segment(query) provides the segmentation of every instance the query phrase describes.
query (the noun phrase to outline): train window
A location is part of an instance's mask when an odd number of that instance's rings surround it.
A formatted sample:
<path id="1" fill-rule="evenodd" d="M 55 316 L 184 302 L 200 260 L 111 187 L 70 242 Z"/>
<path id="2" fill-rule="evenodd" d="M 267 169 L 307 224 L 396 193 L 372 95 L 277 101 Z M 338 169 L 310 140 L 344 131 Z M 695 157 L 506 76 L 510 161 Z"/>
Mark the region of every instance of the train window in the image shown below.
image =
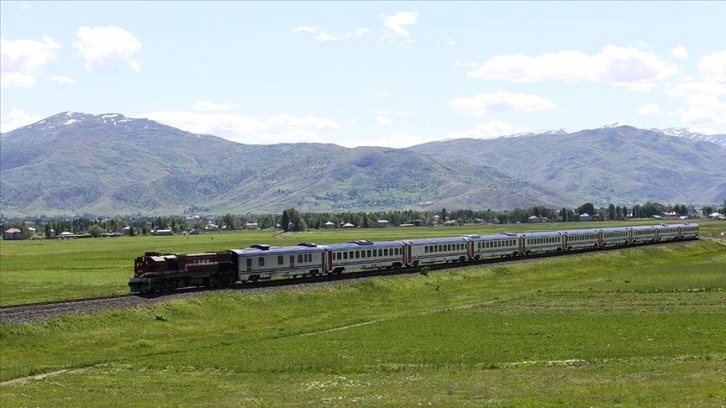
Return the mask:
<path id="1" fill-rule="evenodd" d="M 388 256 L 388 249 L 386 249 L 388 248 L 384 249 L 384 256 Z"/>
<path id="2" fill-rule="evenodd" d="M 396 248 L 395 251 L 396 255 L 401 255 L 401 250 L 400 248 Z"/>
<path id="3" fill-rule="evenodd" d="M 247 258 L 246 261 L 247 267 L 250 268 L 252 267 L 252 260 L 251 258 Z"/>
<path id="4" fill-rule="evenodd" d="M 354 253 L 353 251 L 349 251 L 349 259 L 354 259 Z"/>
<path id="5" fill-rule="evenodd" d="M 429 246 L 425 246 L 424 248 L 424 252 L 427 253 L 429 252 Z"/>
<path id="6" fill-rule="evenodd" d="M 355 258 L 358 259 L 360 258 L 360 251 L 355 251 Z"/>
<path id="7" fill-rule="evenodd" d="M 302 263 L 303 261 L 303 254 L 298 254 L 297 261 L 298 263 Z"/>
<path id="8" fill-rule="evenodd" d="M 284 263 L 284 257 L 282 256 L 278 256 L 278 265 L 283 265 Z"/>
<path id="9" fill-rule="evenodd" d="M 265 265 L 264 259 L 263 257 L 259 257 L 258 260 L 258 265 L 261 267 Z"/>

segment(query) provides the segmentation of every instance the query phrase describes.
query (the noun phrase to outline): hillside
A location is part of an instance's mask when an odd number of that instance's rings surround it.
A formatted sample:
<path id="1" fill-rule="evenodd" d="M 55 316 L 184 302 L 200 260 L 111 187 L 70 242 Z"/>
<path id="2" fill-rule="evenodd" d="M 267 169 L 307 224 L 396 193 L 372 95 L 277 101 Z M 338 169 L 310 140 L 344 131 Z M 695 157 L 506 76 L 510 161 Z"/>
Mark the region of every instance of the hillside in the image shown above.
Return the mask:
<path id="1" fill-rule="evenodd" d="M 563 132 L 487 140 L 464 139 L 420 145 L 406 150 L 375 147 L 345 148 L 330 144 L 243 145 L 210 135 L 193 134 L 145 119 L 132 119 L 119 114 L 93 115 L 65 112 L 2 135 L 0 154 L 0 203 L 4 216 L 74 214 L 117 215 L 140 213 L 175 214 L 186 212 L 221 213 L 276 213 L 290 207 L 316 212 L 459 208 L 503 209 L 541 205 L 550 207 L 577 206 L 589 201 L 602 205 L 652 201 L 680 203 L 720 203 L 726 195 L 726 178 L 719 169 L 726 168 L 726 148 L 712 143 L 668 136 L 661 132 L 620 127 L 570 133 Z"/>
<path id="2" fill-rule="evenodd" d="M 308 211 L 368 210 L 422 207 L 419 203 L 430 202 L 430 206 L 460 208 L 481 206 L 505 208 L 535 201 L 552 205 L 574 199 L 565 194 L 531 185 L 490 167 L 461 164 L 453 166 L 446 161 L 411 151 L 372 147 L 349 149 L 330 144 L 243 145 L 212 136 L 192 134 L 145 119 L 131 119 L 118 114 L 93 115 L 65 112 L 3 135 L 0 163 L 1 202 L 4 215 L 99 214 L 107 215 L 140 213 L 225 212 L 278 212 L 293 206 Z"/>
<path id="3" fill-rule="evenodd" d="M 617 126 L 577 132 L 525 136 L 485 140 L 463 139 L 429 143 L 412 147 L 410 150 L 448 160 L 456 160 L 502 169 L 515 178 L 526 180 L 534 185 L 547 186 L 566 194 L 589 198 L 595 203 L 642 203 L 649 200 L 666 203 L 720 203 L 726 196 L 726 148 L 714 143 L 669 136 L 662 133 L 625 126 Z M 464 157 L 460 152 L 468 152 Z"/>

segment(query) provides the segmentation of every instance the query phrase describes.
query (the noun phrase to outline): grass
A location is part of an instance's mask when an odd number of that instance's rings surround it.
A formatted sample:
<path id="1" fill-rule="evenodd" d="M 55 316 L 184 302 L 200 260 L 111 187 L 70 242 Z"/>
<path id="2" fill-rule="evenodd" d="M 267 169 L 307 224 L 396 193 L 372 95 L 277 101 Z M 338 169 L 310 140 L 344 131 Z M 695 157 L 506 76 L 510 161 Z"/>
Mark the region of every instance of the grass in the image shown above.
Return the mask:
<path id="1" fill-rule="evenodd" d="M 163 303 L 156 306 L 53 319 L 40 324 L 0 325 L 0 382 L 45 373 L 58 374 L 0 386 L 1 407 L 30 406 L 416 406 L 723 406 L 726 402 L 726 274 L 726 249 L 716 242 L 691 242 L 679 245 L 639 248 L 568 258 L 556 258 L 402 277 L 372 279 L 357 283 L 253 295 L 231 293 Z"/>
<path id="2" fill-rule="evenodd" d="M 111 295 L 128 293 L 128 281 L 132 274 L 133 260 L 147 251 L 174 252 L 199 252 L 248 247 L 256 243 L 265 243 L 273 245 L 295 245 L 300 242 L 335 243 L 359 239 L 381 240 L 443 236 L 453 236 L 476 233 L 483 234 L 499 233 L 504 230 L 520 232 L 543 230 L 583 228 L 582 223 L 559 223 L 555 224 L 475 225 L 449 227 L 430 227 L 307 231 L 298 233 L 281 233 L 277 231 L 243 231 L 192 236 L 104 238 L 72 240 L 0 241 L 0 306 L 46 301 Z M 726 222 L 701 221 L 701 236 L 718 236 L 726 231 Z M 622 225 L 622 222 L 588 224 L 588 226 L 607 226 Z"/>

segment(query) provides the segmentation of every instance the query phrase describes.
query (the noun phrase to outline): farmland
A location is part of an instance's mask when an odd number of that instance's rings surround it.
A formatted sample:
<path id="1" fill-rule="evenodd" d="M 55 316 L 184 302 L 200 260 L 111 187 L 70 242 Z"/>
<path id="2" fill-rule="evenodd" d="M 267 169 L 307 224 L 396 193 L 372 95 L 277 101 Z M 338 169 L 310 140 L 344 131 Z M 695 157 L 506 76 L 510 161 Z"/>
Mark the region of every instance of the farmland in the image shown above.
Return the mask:
<path id="1" fill-rule="evenodd" d="M 0 324 L 0 406 L 33 406 L 488 406 L 725 406 L 726 392 L 726 249 L 721 242 L 702 241 L 467 268 L 430 274 L 368 279 L 364 281 L 250 295 L 239 293 L 210 294 L 146 307 L 59 318 L 36 324 Z M 338 242 L 361 237 L 361 230 L 281 234 L 265 231 L 181 237 L 147 237 L 98 240 L 22 242 L 2 246 L 2 304 L 126 292 L 132 258 L 147 250 L 189 252 L 246 246 L 252 243 Z M 455 231 L 443 228 L 405 229 L 399 237 L 454 235 L 476 232 L 469 226 Z M 723 223 L 701 223 L 701 235 L 718 236 L 726 227 Z M 560 225 L 508 226 L 512 230 L 572 227 Z M 383 239 L 383 231 L 369 230 L 366 239 Z M 495 233 L 503 227 L 486 226 Z M 41 276 L 48 272 L 55 283 Z"/>

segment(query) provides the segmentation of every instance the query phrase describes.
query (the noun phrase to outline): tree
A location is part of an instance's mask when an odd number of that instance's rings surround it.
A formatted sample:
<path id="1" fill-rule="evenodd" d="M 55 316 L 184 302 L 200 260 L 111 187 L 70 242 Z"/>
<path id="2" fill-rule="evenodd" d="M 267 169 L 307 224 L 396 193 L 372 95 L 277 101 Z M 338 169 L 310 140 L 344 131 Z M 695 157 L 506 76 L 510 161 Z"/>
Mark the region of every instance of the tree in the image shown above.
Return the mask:
<path id="1" fill-rule="evenodd" d="M 590 215 L 594 215 L 595 213 L 595 208 L 593 204 L 591 203 L 586 203 L 581 206 L 577 208 L 577 213 L 580 215 L 586 213 Z"/>
<path id="2" fill-rule="evenodd" d="M 281 225 L 281 229 L 282 227 L 283 231 L 288 232 L 290 229 L 290 219 L 289 215 L 288 210 L 284 210 L 282 214 Z"/>
<path id="3" fill-rule="evenodd" d="M 447 220 L 447 212 L 446 208 L 442 208 L 441 213 L 441 221 L 444 222 Z"/>
<path id="4" fill-rule="evenodd" d="M 93 224 L 88 230 L 89 234 L 95 238 L 95 237 L 99 237 L 104 232 L 102 228 L 97 224 Z"/>

